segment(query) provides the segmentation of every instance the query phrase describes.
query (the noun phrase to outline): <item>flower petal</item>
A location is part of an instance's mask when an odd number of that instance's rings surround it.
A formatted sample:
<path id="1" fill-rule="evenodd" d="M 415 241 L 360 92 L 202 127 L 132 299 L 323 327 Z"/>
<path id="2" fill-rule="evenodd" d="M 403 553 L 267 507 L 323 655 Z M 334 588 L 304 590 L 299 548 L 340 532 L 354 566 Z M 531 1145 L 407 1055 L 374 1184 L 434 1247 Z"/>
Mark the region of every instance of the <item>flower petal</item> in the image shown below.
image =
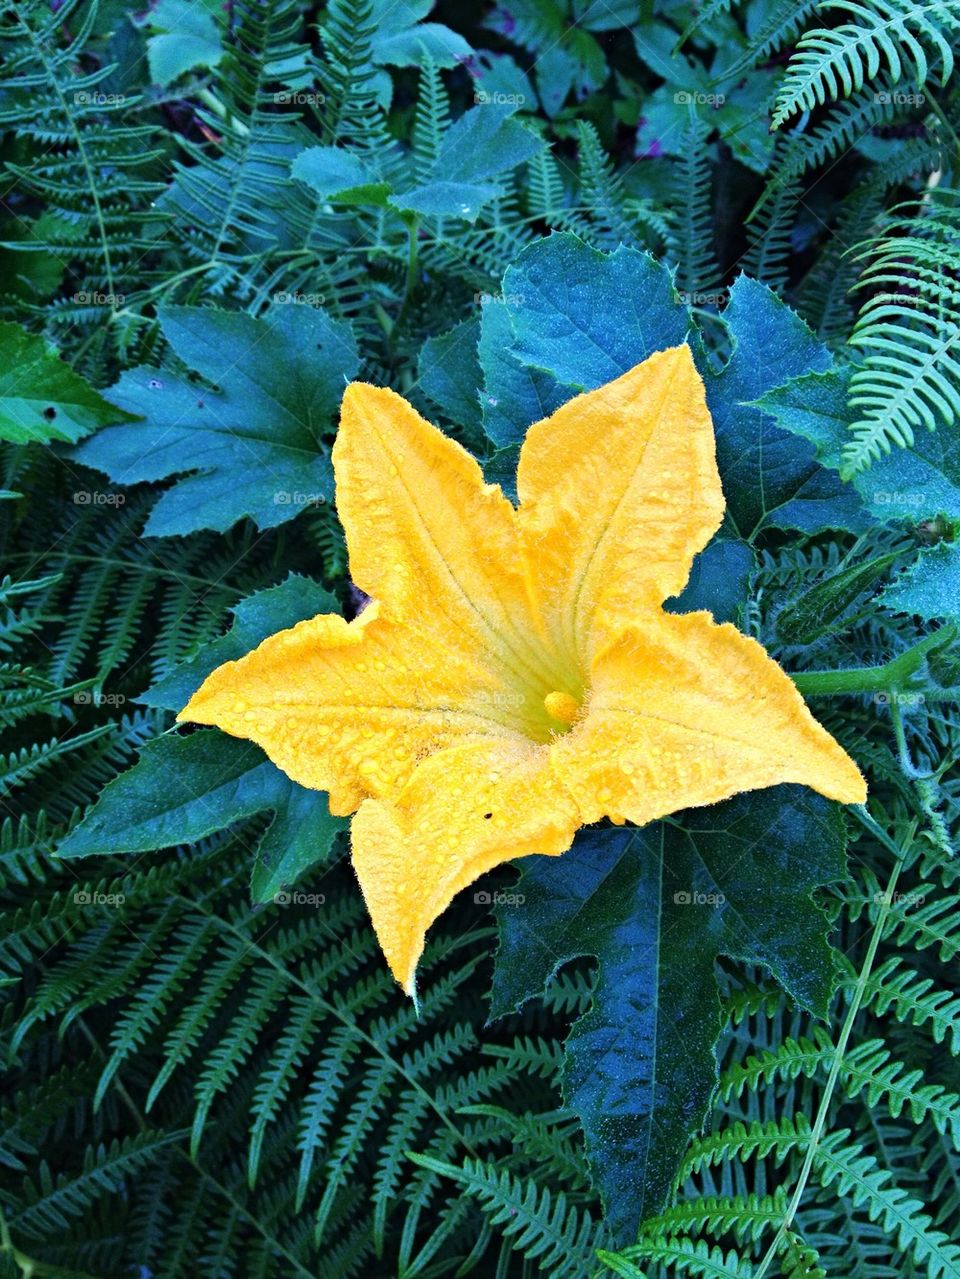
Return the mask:
<path id="1" fill-rule="evenodd" d="M 320 615 L 272 636 L 240 660 L 223 664 L 209 676 L 177 719 L 215 725 L 232 735 L 256 741 L 285 773 L 304 786 L 329 791 L 331 810 L 340 815 L 354 811 L 364 796 L 390 797 L 401 789 L 424 754 L 470 739 L 514 739 L 519 729 L 510 727 L 511 695 L 485 661 L 483 651 L 449 650 L 426 625 L 389 622 L 373 603 L 351 624 L 336 615 Z"/>
<path id="2" fill-rule="evenodd" d="M 427 929 L 462 889 L 484 872 L 509 859 L 530 854 L 558 855 L 568 849 L 579 821 L 577 809 L 551 769 L 549 746 L 518 743 L 473 742 L 436 753 L 419 766 L 396 804 L 367 799 L 352 821 L 352 859 L 380 945 L 394 974 L 408 994 L 413 994 L 415 968 L 422 953 Z"/>
<path id="3" fill-rule="evenodd" d="M 716 465 L 713 431 L 702 382 L 686 345 L 658 352 L 614 381 L 568 402 L 551 416 L 531 426 L 521 449 L 518 476 L 521 526 L 555 638 L 584 670 L 602 643 L 651 607 L 680 592 L 687 580 L 694 555 L 704 547 L 723 519 L 724 502 Z"/>
<path id="4" fill-rule="evenodd" d="M 654 614 L 608 649 L 594 665 L 593 690 L 587 713 L 571 734 L 559 739 L 553 748 L 555 765 L 577 801 L 586 824 L 606 815 L 642 824 L 686 807 L 711 804 L 743 791 L 789 782 L 803 784 L 843 803 L 863 803 L 866 797 L 866 785 L 854 761 L 812 716 L 792 681 L 755 640 L 742 635 L 730 624 L 716 625 L 706 612 L 681 615 Z"/>
<path id="5" fill-rule="evenodd" d="M 369 595 L 382 602 L 385 617 L 409 619 L 429 609 L 434 627 L 449 647 L 483 645 L 522 681 L 534 674 L 540 684 L 548 675 L 540 671 L 544 656 L 532 610 L 533 595 L 514 510 L 497 485 L 488 485 L 477 462 L 458 444 L 422 418 L 405 399 L 388 389 L 352 382 L 344 396 L 340 426 L 333 451 L 337 504 L 346 535 L 352 579 Z"/>

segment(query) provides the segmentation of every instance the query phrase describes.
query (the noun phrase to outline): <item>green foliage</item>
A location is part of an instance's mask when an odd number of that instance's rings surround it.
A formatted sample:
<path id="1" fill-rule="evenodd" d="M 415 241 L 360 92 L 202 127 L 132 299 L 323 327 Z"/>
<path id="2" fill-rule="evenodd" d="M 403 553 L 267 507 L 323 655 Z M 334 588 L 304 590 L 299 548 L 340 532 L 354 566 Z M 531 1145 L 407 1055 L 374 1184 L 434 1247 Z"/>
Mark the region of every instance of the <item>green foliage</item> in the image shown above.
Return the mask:
<path id="1" fill-rule="evenodd" d="M 492 1013 L 509 1012 L 542 991 L 559 965 L 587 954 L 596 958 L 598 971 L 590 1012 L 574 1026 L 566 1042 L 564 1089 L 567 1104 L 582 1117 L 591 1169 L 603 1195 L 608 1218 L 620 1237 L 634 1237 L 639 1223 L 663 1206 L 690 1134 L 701 1125 L 716 1082 L 715 1043 L 721 1026 L 714 970 L 720 953 L 767 966 L 801 1005 L 823 1014 L 829 1001 L 833 972 L 823 917 L 811 900 L 813 888 L 842 876 L 845 839 L 838 812 L 798 791 L 783 788 L 731 800 L 701 817 L 689 816 L 682 829 L 671 820 L 637 831 L 587 833 L 565 857 L 524 859 L 517 888 L 525 900 L 523 914 L 510 904 L 499 908 L 501 938 L 493 984 Z M 574 921 L 569 916 L 569 901 L 579 903 Z"/>
<path id="2" fill-rule="evenodd" d="M 911 444 L 915 426 L 935 430 L 938 424 L 954 425 L 960 411 L 960 359 L 955 351 L 960 338 L 960 296 L 956 287 L 960 218 L 955 191 L 937 188 L 907 217 L 900 208 L 893 211 L 882 233 L 858 251 L 866 261 L 859 287 L 876 291 L 863 306 L 849 343 L 865 357 L 850 382 L 850 406 L 859 413 L 850 430 L 854 438 L 846 445 L 843 456 L 845 473 L 854 473 L 894 446 Z"/>
<path id="3" fill-rule="evenodd" d="M 59 360 L 56 354 L 42 338 L 25 332 L 16 325 L 0 322 L 0 359 L 4 370 L 0 381 L 0 438 L 13 443 L 74 441 L 100 426 L 123 420 L 132 420 L 132 416 L 108 403 L 66 364 Z"/>
<path id="4" fill-rule="evenodd" d="M 953 0 L 713 0 L 690 6 L 515 0 L 495 8 L 413 0 L 247 0 L 125 8 L 109 0 L 10 0 L 0 7 L 0 879 L 4 1099 L 0 1127 L 0 1274 L 61 1279 L 513 1276 L 909 1279 L 960 1277 L 960 875 L 960 647 L 957 635 L 960 428 L 957 177 L 960 8 Z M 518 446 L 530 423 L 659 349 L 690 341 L 714 418 L 728 519 L 671 609 L 707 608 L 763 643 L 870 777 L 870 811 L 858 817 L 784 788 L 635 830 L 596 827 L 560 859 L 525 858 L 488 882 L 527 898 L 490 916 L 467 892 L 430 932 L 417 1014 L 386 973 L 348 862 L 344 824 L 243 740 L 175 727 L 175 714 L 211 668 L 317 611 L 357 611 L 329 462 L 342 386 L 355 376 L 401 390 L 512 489 Z"/>
<path id="5" fill-rule="evenodd" d="M 860 90 L 865 82 L 874 81 L 881 67 L 888 71 L 893 83 L 908 75 L 919 87 L 925 84 L 934 62 L 944 85 L 955 66 L 953 48 L 960 30 L 960 6 L 951 0 L 934 3 L 916 3 L 910 0 L 823 0 L 818 9 L 845 11 L 852 19 L 831 28 L 819 28 L 806 32 L 800 41 L 777 98 L 772 124 L 775 128 L 799 110 L 812 110 L 814 106 Z"/>
<path id="6" fill-rule="evenodd" d="M 165 340 L 182 365 L 194 368 L 206 385 L 189 380 L 172 368 L 137 367 L 126 372 L 110 394 L 134 424 L 100 432 L 76 452 L 77 459 L 129 484 L 191 472 L 160 498 L 143 530 L 149 535 L 185 534 L 204 528 L 224 530 L 246 515 L 264 529 L 290 518 L 304 505 L 324 503 L 333 496 L 333 476 L 324 436 L 332 434 L 342 386 L 358 372 L 358 358 L 350 328 L 311 306 L 281 305 L 263 318 L 205 308 L 163 308 L 158 319 Z M 259 354 L 252 368 L 248 355 L 253 349 Z"/>
<path id="7" fill-rule="evenodd" d="M 960 622 L 960 548 L 953 544 L 941 543 L 921 552 L 916 562 L 893 584 L 884 591 L 880 598 L 882 605 L 896 612 L 914 614 L 927 620 L 940 619 Z"/>

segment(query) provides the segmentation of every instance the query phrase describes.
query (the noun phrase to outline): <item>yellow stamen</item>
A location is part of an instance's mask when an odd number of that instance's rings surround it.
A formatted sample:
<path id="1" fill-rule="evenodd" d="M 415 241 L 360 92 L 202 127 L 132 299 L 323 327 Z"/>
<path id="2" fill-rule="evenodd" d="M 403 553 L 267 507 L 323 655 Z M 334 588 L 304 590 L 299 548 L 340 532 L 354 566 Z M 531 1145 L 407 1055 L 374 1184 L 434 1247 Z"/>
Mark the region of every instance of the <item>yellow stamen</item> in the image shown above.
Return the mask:
<path id="1" fill-rule="evenodd" d="M 544 706 L 548 714 L 554 719 L 567 726 L 572 725 L 580 711 L 580 703 L 570 694 L 563 691 L 552 691 L 544 699 Z"/>

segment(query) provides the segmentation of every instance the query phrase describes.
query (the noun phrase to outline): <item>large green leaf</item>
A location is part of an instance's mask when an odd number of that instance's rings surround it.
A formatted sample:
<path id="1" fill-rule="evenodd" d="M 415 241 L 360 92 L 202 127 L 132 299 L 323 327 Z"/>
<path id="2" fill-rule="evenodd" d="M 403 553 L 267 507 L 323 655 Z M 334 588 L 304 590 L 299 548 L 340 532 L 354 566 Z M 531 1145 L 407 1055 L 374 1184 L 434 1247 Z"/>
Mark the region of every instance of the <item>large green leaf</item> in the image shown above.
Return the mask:
<path id="1" fill-rule="evenodd" d="M 855 491 L 819 462 L 812 446 L 779 426 L 770 413 L 752 403 L 768 391 L 795 376 L 829 366 L 830 354 L 803 322 L 772 290 L 742 275 L 734 284 L 723 316 L 734 346 L 730 358 L 718 373 L 704 368 L 708 402 L 716 429 L 718 462 L 728 506 L 727 518 L 742 538 L 750 539 L 763 528 L 797 529 L 810 534 L 836 528 L 862 531 L 870 523 Z"/>
<path id="2" fill-rule="evenodd" d="M 14 444 L 63 442 L 75 442 L 94 429 L 110 424 L 135 421 L 136 411 L 130 413 L 108 402 L 66 363 L 61 360 L 56 351 L 43 337 L 29 333 L 16 324 L 0 320 L 0 439 Z"/>
<path id="3" fill-rule="evenodd" d="M 609 255 L 590 247 L 570 233 L 561 233 L 536 242 L 524 250 L 503 276 L 503 296 L 514 331 L 513 354 L 525 366 L 546 371 L 571 394 L 597 387 L 621 374 L 654 352 L 684 342 L 690 323 L 689 313 L 674 290 L 670 270 L 647 254 L 622 246 Z"/>
<path id="4" fill-rule="evenodd" d="M 441 23 L 422 21 L 435 6 L 435 0 L 377 0 L 374 7 L 375 31 L 372 42 L 372 58 L 375 64 L 387 66 L 420 66 L 425 53 L 439 67 L 454 67 L 469 60 L 474 50 L 462 35 Z"/>
<path id="5" fill-rule="evenodd" d="M 481 409 L 479 400 L 481 376 L 477 355 L 477 345 L 480 329 L 478 319 L 471 317 L 445 333 L 428 339 L 422 348 L 418 364 L 418 381 L 423 391 L 451 421 L 463 427 L 482 433 Z"/>
<path id="6" fill-rule="evenodd" d="M 879 601 L 883 606 L 897 613 L 913 614 L 927 620 L 946 619 L 960 624 L 960 546 L 954 543 L 943 543 L 921 551 L 917 560 L 891 585 L 880 594 Z"/>
<path id="7" fill-rule="evenodd" d="M 517 304 L 522 305 L 522 297 L 517 295 L 508 302 L 493 299 L 482 310 L 478 354 L 483 380 L 481 403 L 484 431 L 498 449 L 518 449 L 530 425 L 549 415 L 575 393 L 572 388 L 559 382 L 553 373 L 526 362 L 513 351 L 514 332 L 512 320 Z"/>
<path id="8" fill-rule="evenodd" d="M 574 395 L 599 386 L 663 347 L 683 341 L 689 327 L 689 314 L 676 295 L 669 270 L 648 255 L 625 247 L 607 255 L 590 247 L 573 234 L 560 232 L 527 247 L 505 274 L 501 296 L 488 299 L 482 309 L 477 355 L 482 383 L 479 393 L 484 432 L 497 450 L 485 466 L 488 478 L 514 497 L 517 453 L 530 424 L 551 414 Z M 623 324 L 624 295 L 630 299 L 632 323 Z"/>
<path id="9" fill-rule="evenodd" d="M 635 1238 L 638 1221 L 661 1207 L 670 1193 L 688 1138 L 702 1125 L 717 1081 L 715 1046 L 722 1024 L 714 964 L 720 955 L 765 966 L 801 1006 L 825 1015 L 836 975 L 824 915 L 811 898 L 813 888 L 844 876 L 845 829 L 839 808 L 802 788 L 785 786 L 745 795 L 640 829 L 594 829 L 583 832 L 565 856 L 523 858 L 513 901 L 497 907 L 501 938 L 492 991 L 492 1016 L 504 1015 L 541 993 L 562 964 L 585 955 L 597 958 L 597 976 L 591 1009 L 573 1026 L 567 1039 L 563 1084 L 566 1101 L 581 1117 L 592 1171 L 613 1225 L 624 1242 Z"/>
<path id="10" fill-rule="evenodd" d="M 302 181 L 323 199 L 337 204 L 386 207 L 391 188 L 354 152 L 335 146 L 313 146 L 306 148 L 294 158 L 291 171 L 293 177 Z"/>
<path id="11" fill-rule="evenodd" d="M 220 29 L 216 19 L 222 8 L 215 0 L 160 0 L 149 12 L 149 27 L 152 33 L 146 43 L 150 78 L 155 84 L 166 87 L 189 70 L 215 67 L 223 57 Z"/>
<path id="12" fill-rule="evenodd" d="M 355 376 L 360 365 L 350 326 L 307 304 L 276 305 L 264 318 L 213 309 L 173 306 L 160 310 L 161 329 L 176 356 L 208 385 L 190 380 L 177 371 L 142 366 L 125 373 L 109 394 L 123 409 L 146 419 L 133 425 L 110 427 L 80 445 L 75 456 L 123 484 L 183 476 L 158 499 L 144 531 L 157 536 L 191 533 L 199 529 L 225 530 L 247 515 L 261 528 L 271 528 L 295 516 L 305 505 L 333 497 L 333 478 L 328 449 L 345 383 Z"/>
<path id="13" fill-rule="evenodd" d="M 688 582 L 681 594 L 666 604 L 667 612 L 681 613 L 704 609 L 710 612 L 716 621 L 739 623 L 749 594 L 749 578 L 755 566 L 754 552 L 749 544 L 739 539 L 728 537 L 718 537 L 712 541 L 694 561 Z"/>
<path id="14" fill-rule="evenodd" d="M 307 184 L 317 195 L 338 204 L 392 207 L 398 214 L 449 217 L 474 222 L 483 206 L 501 194 L 500 178 L 542 150 L 543 141 L 521 123 L 510 118 L 517 110 L 515 105 L 486 104 L 470 108 L 446 131 L 436 161 L 417 183 L 398 192 L 376 172 L 375 161 L 340 147 L 308 147 L 294 159 L 292 175 Z"/>
<path id="15" fill-rule="evenodd" d="M 478 352 L 484 383 L 482 398 L 485 431 L 499 450 L 516 447 L 529 425 L 574 395 L 612 380 L 654 352 L 686 340 L 691 318 L 674 287 L 671 272 L 649 255 L 624 246 L 608 254 L 592 248 L 570 233 L 559 233 L 530 245 L 504 274 L 502 299 L 484 308 Z M 804 324 L 769 288 L 741 275 L 733 287 L 724 315 L 734 349 L 722 370 L 713 370 L 698 340 L 694 344 L 716 430 L 718 461 L 728 506 L 728 533 L 749 541 L 764 527 L 795 528 L 811 534 L 831 528 L 862 530 L 870 523 L 856 492 L 818 461 L 814 448 L 784 430 L 752 401 L 791 376 L 829 365 L 829 353 Z"/>
<path id="16" fill-rule="evenodd" d="M 914 521 L 940 514 L 960 520 L 960 430 L 943 425 L 936 431 L 918 430 L 911 448 L 895 448 L 852 477 L 851 482 L 870 513 L 880 520 L 903 519 Z M 811 442 L 822 465 L 838 471 L 852 418 L 848 408 L 850 369 L 833 367 L 823 372 L 796 378 L 764 394 L 759 404 L 785 429 Z"/>
<path id="17" fill-rule="evenodd" d="M 469 321 L 425 344 L 420 363 L 424 389 L 452 416 L 469 411 L 472 424 L 478 403 L 483 429 L 496 451 L 486 465 L 487 477 L 514 495 L 517 452 L 530 425 L 549 415 L 574 395 L 599 386 L 665 346 L 685 340 L 690 316 L 674 291 L 669 270 L 646 254 L 622 247 L 610 255 L 597 251 L 570 233 L 559 233 L 531 244 L 505 273 L 501 294 L 482 299 L 478 341 L 475 322 Z M 624 295 L 630 299 L 632 323 L 623 323 Z"/>
<path id="18" fill-rule="evenodd" d="M 343 821 L 330 815 L 325 796 L 294 784 L 268 760 L 258 746 L 210 728 L 182 737 L 162 737 L 144 745 L 138 764 L 112 781 L 93 808 L 63 842 L 57 853 L 64 858 L 145 852 L 194 842 L 255 814 L 272 810 L 274 817 L 256 849 L 251 888 L 254 900 L 270 900 L 279 890 L 293 884 L 306 870 L 326 859 Z"/>

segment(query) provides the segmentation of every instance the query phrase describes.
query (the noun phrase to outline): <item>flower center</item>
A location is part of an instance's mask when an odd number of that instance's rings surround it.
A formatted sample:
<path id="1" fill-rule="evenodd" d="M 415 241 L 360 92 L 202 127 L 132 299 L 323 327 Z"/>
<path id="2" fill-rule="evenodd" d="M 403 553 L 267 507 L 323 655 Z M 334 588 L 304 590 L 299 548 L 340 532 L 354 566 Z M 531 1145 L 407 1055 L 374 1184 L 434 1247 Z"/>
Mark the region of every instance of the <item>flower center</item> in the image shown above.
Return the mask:
<path id="1" fill-rule="evenodd" d="M 580 703 L 573 695 L 564 691 L 557 690 L 549 693 L 544 697 L 543 704 L 546 711 L 550 718 L 567 728 L 571 726 L 580 712 Z"/>

